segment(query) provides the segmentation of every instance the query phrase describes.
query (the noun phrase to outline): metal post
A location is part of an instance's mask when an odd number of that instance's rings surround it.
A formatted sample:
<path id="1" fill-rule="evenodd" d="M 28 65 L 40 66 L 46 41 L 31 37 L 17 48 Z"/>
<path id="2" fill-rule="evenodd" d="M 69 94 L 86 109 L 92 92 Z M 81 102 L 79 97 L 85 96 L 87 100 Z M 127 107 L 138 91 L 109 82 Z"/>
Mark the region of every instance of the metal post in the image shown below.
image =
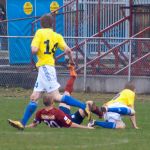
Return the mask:
<path id="1" fill-rule="evenodd" d="M 87 53 L 87 40 L 85 39 L 84 53 L 84 93 L 86 90 L 86 81 L 87 71 L 86 73 L 87 67 L 86 69 L 87 66 L 86 65 L 87 61 L 86 63 L 87 59 L 86 61 L 87 55 L 86 57 Z"/>
<path id="2" fill-rule="evenodd" d="M 85 0 L 83 4 L 83 10 L 84 8 L 83 16 L 84 14 L 83 20 L 84 18 L 83 23 L 83 27 L 84 25 L 83 30 L 83 35 L 84 37 L 88 37 L 88 31 L 87 33 L 88 29 L 87 28 L 88 22 L 87 17 L 88 19 L 87 13 L 88 7 L 87 9 L 88 5 L 87 7 L 88 3 L 87 5 L 87 0 Z"/>
<path id="3" fill-rule="evenodd" d="M 130 44 L 129 47 L 129 61 L 128 74 L 128 82 L 131 81 L 131 53 L 132 49 L 131 51 L 132 47 L 131 42 L 132 44 L 131 38 L 129 44 Z"/>
<path id="4" fill-rule="evenodd" d="M 76 11 L 75 24 L 75 36 L 78 37 L 78 33 L 79 19 L 79 9 L 78 4 L 79 6 L 79 0 L 76 0 Z M 76 51 L 76 64 L 78 67 L 78 51 Z M 75 39 L 75 44 L 78 45 L 78 39 Z"/>
<path id="5" fill-rule="evenodd" d="M 130 38 L 133 34 L 133 29 L 132 25 L 133 19 L 133 0 L 130 0 L 130 15 L 129 19 L 130 27 Z"/>
<path id="6" fill-rule="evenodd" d="M 35 4 L 34 2 L 35 8 L 35 17 L 37 17 L 37 1 L 35 0 Z M 35 25 L 35 31 L 33 28 L 34 32 L 38 29 L 38 23 L 36 21 Z M 34 19 L 36 20 L 36 18 Z"/>

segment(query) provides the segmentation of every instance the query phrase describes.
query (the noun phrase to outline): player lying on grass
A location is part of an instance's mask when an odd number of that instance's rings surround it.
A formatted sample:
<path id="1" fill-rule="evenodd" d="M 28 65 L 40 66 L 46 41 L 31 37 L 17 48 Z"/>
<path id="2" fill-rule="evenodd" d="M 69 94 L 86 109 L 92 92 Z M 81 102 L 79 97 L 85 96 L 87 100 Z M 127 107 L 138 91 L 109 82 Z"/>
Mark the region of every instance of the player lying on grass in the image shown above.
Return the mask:
<path id="1" fill-rule="evenodd" d="M 26 126 L 26 128 L 31 128 L 35 127 L 42 122 L 46 123 L 46 125 L 48 125 L 50 127 L 60 128 L 64 127 L 69 128 L 69 127 L 74 128 L 93 129 L 94 129 L 93 127 L 83 126 L 85 125 L 80 125 L 76 123 L 74 123 L 69 115 L 64 113 L 64 112 L 59 109 L 55 107 L 54 106 L 54 101 L 48 96 L 50 95 L 45 95 L 43 98 L 43 103 L 45 106 L 46 107 L 42 109 L 38 111 L 37 111 L 35 116 L 36 116 L 34 120 L 30 125 Z"/>
<path id="2" fill-rule="evenodd" d="M 86 126 L 82 126 L 78 125 L 81 124 L 86 116 L 84 111 L 81 109 L 80 109 L 74 113 L 71 113 L 70 108 L 70 106 L 63 103 L 60 103 L 59 106 L 59 110 L 55 108 L 55 111 L 53 112 L 60 112 L 62 115 L 61 114 L 59 118 L 58 114 L 55 118 L 55 119 L 51 117 L 50 116 L 52 114 L 51 107 L 53 108 L 53 106 L 49 106 L 52 102 L 48 97 L 44 97 L 44 105 L 47 107 L 37 112 L 36 115 L 35 119 L 33 123 L 27 126 L 28 127 L 34 127 L 38 124 L 43 121 L 44 122 L 50 126 L 51 127 L 55 127 L 53 126 L 60 127 L 68 127 L 70 124 L 70 122 L 73 122 L 72 127 L 76 127 L 87 128 Z M 67 82 L 65 89 L 64 95 L 70 95 L 72 93 L 73 89 L 74 82 L 76 78 L 77 75 L 74 69 L 74 66 L 70 66 L 69 68 L 70 72 L 70 78 Z M 88 104 L 91 111 L 97 115 L 101 118 L 103 114 L 99 111 L 99 107 L 95 105 L 95 103 L 91 101 L 87 101 L 86 103 Z M 65 115 L 71 120 L 67 121 L 69 122 L 69 125 L 66 124 L 64 118 L 66 119 L 67 118 L 63 116 Z M 48 112 L 49 113 L 49 117 L 46 118 L 51 118 L 47 121 L 48 120 L 44 120 L 46 113 L 48 116 Z M 61 122 L 63 122 L 61 126 L 58 122 L 58 119 L 60 123 Z M 42 118 L 43 116 L 44 114 L 44 118 Z M 61 118 L 61 121 L 60 120 Z"/>
<path id="3" fill-rule="evenodd" d="M 129 83 L 128 82 L 125 86 L 125 88 L 119 93 L 110 101 L 104 104 L 103 107 L 99 108 L 104 112 L 104 118 L 105 122 L 97 121 L 94 120 L 89 123 L 88 125 L 91 126 L 99 125 L 103 124 L 106 128 L 125 128 L 125 123 L 123 122 L 121 117 L 124 116 L 129 116 L 133 127 L 134 128 L 138 129 L 138 127 L 136 123 L 136 119 L 134 106 L 135 96 L 135 88 L 133 84 Z"/>
<path id="4" fill-rule="evenodd" d="M 58 102 L 62 102 L 72 106 L 78 107 L 84 110 L 86 113 L 89 119 L 90 119 L 90 112 L 88 108 L 84 102 L 80 102 L 80 101 L 70 96 L 66 95 L 64 95 L 64 96 L 60 94 L 58 88 L 59 90 L 60 85 L 57 80 L 56 72 L 55 67 L 55 60 L 54 56 L 57 49 L 58 48 L 62 49 L 68 56 L 71 63 L 75 63 L 74 62 L 71 50 L 67 45 L 63 37 L 59 34 L 53 31 L 52 26 L 53 28 L 54 19 L 53 21 L 53 16 L 49 14 L 45 14 L 47 15 L 42 16 L 40 20 L 41 26 L 42 28 L 36 31 L 36 33 L 32 41 L 31 47 L 32 53 L 37 55 L 38 61 L 35 66 L 38 67 L 38 74 L 36 82 L 34 88 L 33 92 L 30 97 L 30 101 L 25 110 L 25 112 L 21 120 L 22 121 L 17 121 L 9 119 L 9 124 L 14 127 L 22 130 L 25 126 L 32 115 L 35 111 L 37 107 L 37 101 L 41 96 L 43 92 L 47 92 L 51 98 Z"/>

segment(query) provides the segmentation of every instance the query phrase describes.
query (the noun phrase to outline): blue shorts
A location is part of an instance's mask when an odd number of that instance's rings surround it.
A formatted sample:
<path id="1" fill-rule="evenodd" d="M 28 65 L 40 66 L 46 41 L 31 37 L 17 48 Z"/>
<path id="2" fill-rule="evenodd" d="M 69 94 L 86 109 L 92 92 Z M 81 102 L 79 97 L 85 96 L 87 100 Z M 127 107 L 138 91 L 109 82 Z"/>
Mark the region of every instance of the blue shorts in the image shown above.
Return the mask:
<path id="1" fill-rule="evenodd" d="M 72 122 L 79 124 L 81 124 L 82 123 L 84 118 L 80 115 L 79 111 L 78 111 L 73 114 L 72 115 L 70 109 L 69 109 L 65 107 L 61 106 L 58 108 L 64 112 L 64 113 L 69 115 L 71 118 Z"/>

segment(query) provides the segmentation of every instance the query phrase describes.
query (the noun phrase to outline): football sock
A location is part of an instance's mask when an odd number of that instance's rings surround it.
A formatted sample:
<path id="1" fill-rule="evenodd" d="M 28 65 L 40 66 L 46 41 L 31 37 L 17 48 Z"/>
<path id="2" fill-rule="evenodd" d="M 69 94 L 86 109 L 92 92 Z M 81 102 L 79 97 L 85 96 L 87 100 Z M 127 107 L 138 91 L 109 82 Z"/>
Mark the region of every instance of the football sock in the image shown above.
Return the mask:
<path id="1" fill-rule="evenodd" d="M 67 82 L 65 89 L 65 91 L 69 92 L 71 94 L 73 90 L 74 80 L 75 82 L 76 77 L 70 77 L 70 78 Z"/>
<path id="2" fill-rule="evenodd" d="M 22 117 L 21 123 L 25 126 L 32 115 L 35 111 L 37 107 L 37 103 L 33 101 L 30 101 L 25 110 L 23 118 Z"/>
<path id="3" fill-rule="evenodd" d="M 62 103 L 65 103 L 71 106 L 74 106 L 82 109 L 85 110 L 86 106 L 86 104 L 82 102 L 81 102 L 78 100 L 70 96 L 66 95 L 64 95 L 61 100 Z"/>
<path id="4" fill-rule="evenodd" d="M 125 107 L 119 107 L 115 108 L 108 108 L 108 112 L 114 112 L 118 113 L 122 115 L 130 115 L 131 114 L 131 110 Z"/>
<path id="5" fill-rule="evenodd" d="M 95 121 L 94 124 L 95 125 L 105 128 L 115 129 L 114 128 L 116 127 L 116 123 L 112 122 L 108 122 L 100 121 Z"/>
<path id="6" fill-rule="evenodd" d="M 73 65 L 69 65 L 70 76 L 75 77 L 77 76 L 77 74 L 75 70 L 75 66 Z"/>
<path id="7" fill-rule="evenodd" d="M 100 110 L 98 106 L 95 105 L 94 107 L 96 107 L 92 110 L 91 111 L 91 112 L 99 116 L 99 118 L 102 118 L 103 114 Z"/>

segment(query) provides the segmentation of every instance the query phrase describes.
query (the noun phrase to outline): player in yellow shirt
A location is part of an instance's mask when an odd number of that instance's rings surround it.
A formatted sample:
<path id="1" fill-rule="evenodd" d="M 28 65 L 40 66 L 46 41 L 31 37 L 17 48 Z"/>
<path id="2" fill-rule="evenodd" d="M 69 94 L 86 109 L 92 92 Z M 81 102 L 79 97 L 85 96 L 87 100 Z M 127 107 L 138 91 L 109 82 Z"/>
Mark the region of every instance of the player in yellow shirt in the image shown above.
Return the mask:
<path id="1" fill-rule="evenodd" d="M 135 88 L 133 84 L 129 83 L 128 82 L 125 86 L 125 88 L 119 93 L 110 101 L 109 101 L 103 105 L 104 106 L 100 108 L 104 113 L 103 117 L 104 117 L 105 122 L 101 121 L 96 121 L 94 120 L 89 123 L 89 126 L 95 126 L 93 125 L 101 126 L 105 128 L 125 128 L 125 123 L 123 122 L 121 117 L 124 115 L 125 115 L 129 116 L 131 121 L 134 128 L 138 129 L 136 122 L 135 112 L 134 108 L 135 94 Z"/>
<path id="2" fill-rule="evenodd" d="M 31 47 L 32 51 L 32 53 L 37 55 L 38 61 L 36 65 L 38 68 L 38 75 L 34 88 L 32 95 L 30 96 L 30 100 L 31 100 L 27 106 L 23 117 L 21 121 L 15 121 L 10 119 L 8 120 L 10 124 L 11 125 L 16 128 L 20 129 L 24 129 L 25 126 L 32 115 L 35 111 L 37 107 L 37 101 L 41 96 L 43 92 L 47 92 L 50 98 L 54 100 L 55 101 L 65 103 L 71 106 L 74 106 L 84 109 L 90 120 L 90 114 L 88 106 L 84 103 L 77 100 L 70 96 L 66 95 L 64 95 L 64 96 L 60 94 L 58 89 L 60 85 L 57 81 L 57 79 L 55 67 L 55 61 L 54 57 L 55 51 L 59 48 L 63 50 L 68 55 L 71 64 L 74 64 L 74 61 L 72 55 L 71 49 L 69 48 L 61 35 L 57 33 L 52 30 L 53 22 L 53 16 L 49 14 L 47 14 L 42 17 L 41 18 L 40 22 L 42 28 L 37 31 L 32 41 Z"/>

